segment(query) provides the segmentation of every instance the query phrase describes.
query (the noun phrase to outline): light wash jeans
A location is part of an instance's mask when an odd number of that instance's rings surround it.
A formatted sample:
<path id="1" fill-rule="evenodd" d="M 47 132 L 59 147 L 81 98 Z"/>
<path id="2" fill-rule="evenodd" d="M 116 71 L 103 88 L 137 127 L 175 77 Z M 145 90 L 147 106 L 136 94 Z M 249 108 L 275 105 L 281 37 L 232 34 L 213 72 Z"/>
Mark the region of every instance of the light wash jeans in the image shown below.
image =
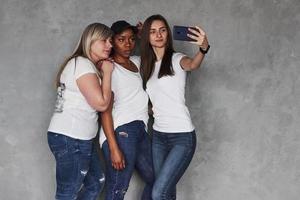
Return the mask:
<path id="1" fill-rule="evenodd" d="M 153 200 L 176 200 L 176 185 L 182 176 L 189 165 L 191 161 L 195 151 L 196 143 L 196 136 L 195 131 L 190 132 L 172 133 L 166 133 L 160 132 L 153 130 L 152 147 L 153 162 L 155 174 L 155 182 L 153 187 L 152 196 Z"/>

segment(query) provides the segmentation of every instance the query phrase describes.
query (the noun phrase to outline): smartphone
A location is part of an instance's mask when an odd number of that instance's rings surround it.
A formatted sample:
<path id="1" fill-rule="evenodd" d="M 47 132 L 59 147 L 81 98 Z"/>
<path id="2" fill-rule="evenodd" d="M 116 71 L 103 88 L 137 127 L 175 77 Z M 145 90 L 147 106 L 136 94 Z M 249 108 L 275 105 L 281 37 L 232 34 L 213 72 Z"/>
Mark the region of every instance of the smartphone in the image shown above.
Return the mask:
<path id="1" fill-rule="evenodd" d="M 197 31 L 198 30 L 193 27 L 183 26 L 179 26 L 175 25 L 174 27 L 173 25 L 173 38 L 174 40 L 187 41 L 196 41 L 192 39 L 187 36 L 187 34 L 190 34 L 195 35 L 189 31 L 188 28 L 191 28 Z"/>

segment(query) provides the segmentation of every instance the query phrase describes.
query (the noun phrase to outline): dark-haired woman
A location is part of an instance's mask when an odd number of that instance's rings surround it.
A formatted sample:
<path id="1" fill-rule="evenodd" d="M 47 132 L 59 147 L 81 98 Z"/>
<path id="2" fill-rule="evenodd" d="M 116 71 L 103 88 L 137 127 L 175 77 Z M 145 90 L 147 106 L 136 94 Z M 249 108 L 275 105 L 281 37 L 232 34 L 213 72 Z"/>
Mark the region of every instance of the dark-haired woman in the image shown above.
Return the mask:
<path id="1" fill-rule="evenodd" d="M 152 159 L 150 138 L 146 131 L 146 127 L 148 119 L 148 97 L 143 88 L 142 79 L 139 71 L 140 67 L 140 58 L 136 56 L 130 56 L 135 47 L 135 42 L 137 29 L 124 20 L 114 22 L 110 29 L 114 32 L 113 41 L 113 52 L 112 57 L 114 61 L 114 70 L 112 74 L 112 86 L 113 96 L 109 108 L 101 114 L 102 124 L 103 129 L 101 130 L 100 141 L 103 150 L 107 168 L 106 175 L 106 183 L 107 183 L 105 200 L 123 200 L 128 188 L 134 169 L 136 169 L 146 184 L 141 199 L 144 200 L 151 200 L 152 187 L 154 180 L 154 173 Z"/>
<path id="2" fill-rule="evenodd" d="M 198 45 L 200 49 L 192 59 L 183 54 L 175 52 L 173 48 L 171 32 L 168 24 L 165 18 L 160 15 L 153 15 L 146 19 L 143 25 L 141 37 L 141 66 L 146 90 L 151 100 L 154 119 L 153 130 L 152 150 L 154 167 L 156 179 L 153 187 L 152 196 L 153 200 L 171 200 L 176 199 L 176 184 L 182 176 L 190 163 L 194 153 L 196 145 L 196 135 L 187 106 L 185 104 L 185 94 L 186 72 L 199 68 L 205 54 L 209 48 L 208 41 L 205 33 L 200 27 L 196 26 L 188 31 L 192 33 L 187 36 L 195 41 L 190 43 Z"/>

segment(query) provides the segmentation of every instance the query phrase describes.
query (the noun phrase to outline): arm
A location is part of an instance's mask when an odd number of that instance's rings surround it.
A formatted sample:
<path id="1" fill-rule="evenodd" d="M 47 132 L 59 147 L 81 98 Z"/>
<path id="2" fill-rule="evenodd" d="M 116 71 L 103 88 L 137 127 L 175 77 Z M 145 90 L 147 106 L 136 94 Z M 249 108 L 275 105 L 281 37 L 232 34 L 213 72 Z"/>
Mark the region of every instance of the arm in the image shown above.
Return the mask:
<path id="1" fill-rule="evenodd" d="M 112 163 L 112 166 L 117 170 L 121 170 L 125 168 L 125 160 L 123 154 L 119 148 L 119 147 L 116 140 L 114 131 L 112 114 L 112 110 L 114 98 L 113 94 L 109 105 L 106 111 L 101 113 L 101 122 L 105 135 L 106 136 L 110 152 L 111 159 Z"/>
<path id="2" fill-rule="evenodd" d="M 110 61 L 106 61 L 102 68 L 103 73 L 102 84 L 100 84 L 98 77 L 93 73 L 88 73 L 83 75 L 76 80 L 77 85 L 78 85 L 80 91 L 87 101 L 89 105 L 95 109 L 96 110 L 101 112 L 106 110 L 110 102 L 111 96 L 111 76 L 113 69 L 113 65 Z"/>
<path id="3" fill-rule="evenodd" d="M 182 68 L 186 71 L 191 71 L 195 69 L 199 68 L 203 60 L 205 55 L 201 52 L 199 50 L 193 58 L 190 58 L 186 56 L 181 59 L 180 64 Z M 195 25 L 195 29 L 197 29 L 197 31 L 192 29 L 189 29 L 190 32 L 194 34 L 195 35 L 189 34 L 188 33 L 188 37 L 196 41 L 192 42 L 190 42 L 197 45 L 204 50 L 206 50 L 208 47 L 209 46 L 208 41 L 206 34 L 200 27 L 196 26 Z"/>

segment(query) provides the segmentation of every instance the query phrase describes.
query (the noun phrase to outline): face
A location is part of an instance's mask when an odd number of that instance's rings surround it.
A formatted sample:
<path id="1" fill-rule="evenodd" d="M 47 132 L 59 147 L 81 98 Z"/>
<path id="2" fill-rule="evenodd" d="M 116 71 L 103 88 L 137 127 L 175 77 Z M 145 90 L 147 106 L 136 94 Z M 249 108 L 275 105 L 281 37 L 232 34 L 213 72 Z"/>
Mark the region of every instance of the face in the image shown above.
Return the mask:
<path id="1" fill-rule="evenodd" d="M 112 46 L 111 43 L 111 37 L 110 37 L 106 39 L 98 39 L 93 42 L 92 41 L 90 53 L 93 61 L 95 62 L 99 62 L 97 61 L 108 58 L 110 54 Z"/>
<path id="2" fill-rule="evenodd" d="M 127 58 L 129 57 L 131 53 L 135 46 L 135 36 L 132 29 L 127 29 L 125 30 L 119 34 L 116 34 L 113 39 L 113 43 L 114 53 L 116 56 L 121 56 Z"/>
<path id="3" fill-rule="evenodd" d="M 164 22 L 159 20 L 154 20 L 151 25 L 150 29 L 149 38 L 150 43 L 152 46 L 153 47 L 160 48 L 165 47 L 165 46 L 167 42 L 168 33 L 167 28 Z"/>

